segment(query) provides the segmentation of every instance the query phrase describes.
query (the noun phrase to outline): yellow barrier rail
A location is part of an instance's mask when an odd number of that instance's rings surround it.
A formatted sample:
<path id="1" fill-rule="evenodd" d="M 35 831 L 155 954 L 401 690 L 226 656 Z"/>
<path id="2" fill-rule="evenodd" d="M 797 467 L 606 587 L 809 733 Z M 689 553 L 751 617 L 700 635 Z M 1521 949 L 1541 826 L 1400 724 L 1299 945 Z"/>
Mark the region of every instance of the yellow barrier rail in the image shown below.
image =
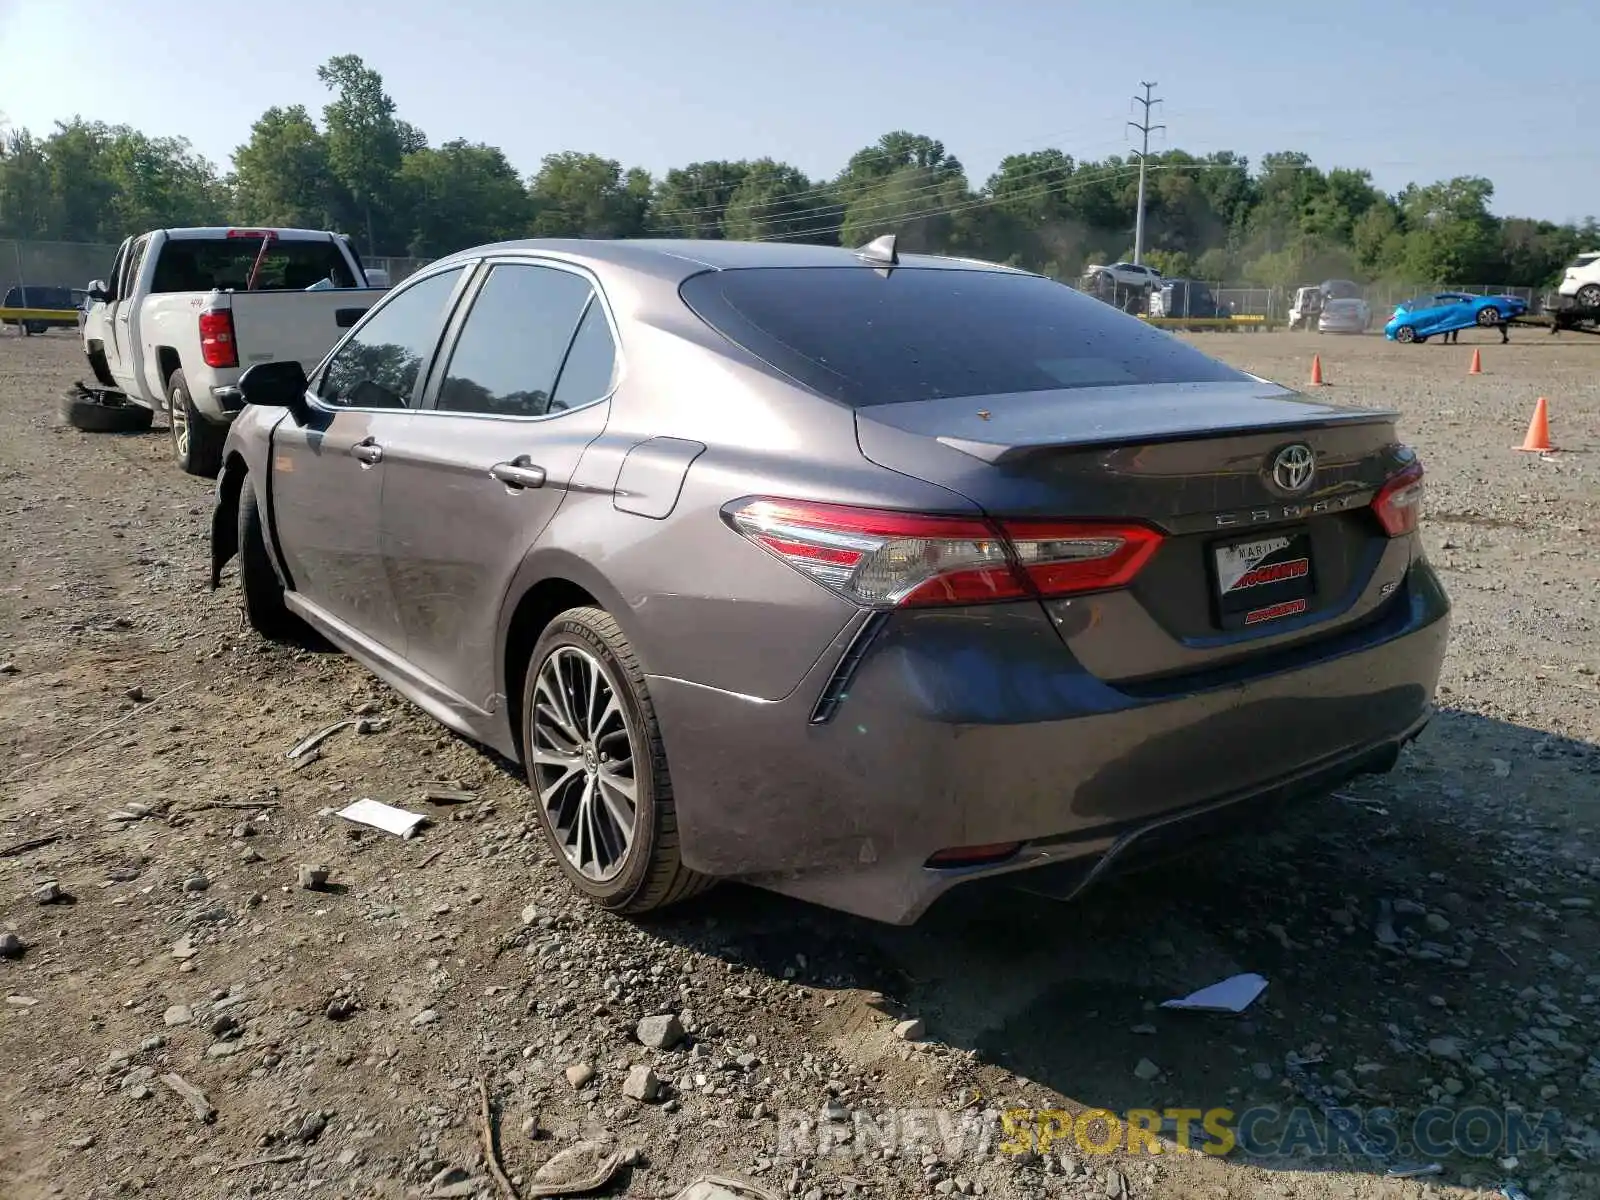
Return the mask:
<path id="1" fill-rule="evenodd" d="M 68 309 L 62 310 L 0 307 L 0 321 L 65 321 L 69 320 L 76 324 L 80 313 L 79 309 Z"/>
<path id="2" fill-rule="evenodd" d="M 1142 314 L 1139 318 L 1156 327 L 1192 329 L 1246 329 L 1253 330 L 1274 328 L 1276 324 L 1267 317 L 1259 315 L 1248 315 L 1222 318 L 1151 317 Z"/>

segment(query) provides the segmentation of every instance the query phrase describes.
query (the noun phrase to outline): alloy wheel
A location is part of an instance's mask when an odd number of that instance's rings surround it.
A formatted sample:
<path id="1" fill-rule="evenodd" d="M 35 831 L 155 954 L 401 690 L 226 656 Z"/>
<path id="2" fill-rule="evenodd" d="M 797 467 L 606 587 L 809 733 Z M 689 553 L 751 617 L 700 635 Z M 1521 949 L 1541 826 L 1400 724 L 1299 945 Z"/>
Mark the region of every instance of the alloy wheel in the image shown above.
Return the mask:
<path id="1" fill-rule="evenodd" d="M 528 749 L 538 798 L 556 840 L 572 867 L 591 881 L 604 882 L 616 876 L 625 866 L 634 841 L 638 800 L 634 747 L 637 739 L 615 681 L 596 655 L 574 645 L 557 646 L 538 667 Z"/>
<path id="2" fill-rule="evenodd" d="M 187 409 L 187 396 L 181 391 L 174 391 L 169 399 L 168 416 L 176 453 L 180 459 L 188 457 L 190 444 L 190 427 Z"/>

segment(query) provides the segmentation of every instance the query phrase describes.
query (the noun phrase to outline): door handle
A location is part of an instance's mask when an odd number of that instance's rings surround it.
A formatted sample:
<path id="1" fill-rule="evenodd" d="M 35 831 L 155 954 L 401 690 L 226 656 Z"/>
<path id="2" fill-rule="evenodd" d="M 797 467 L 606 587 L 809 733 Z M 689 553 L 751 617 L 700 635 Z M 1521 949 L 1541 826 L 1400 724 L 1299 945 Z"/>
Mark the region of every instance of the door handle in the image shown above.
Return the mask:
<path id="1" fill-rule="evenodd" d="M 517 489 L 542 487 L 546 481 L 546 471 L 542 467 L 532 464 L 527 455 L 522 455 L 513 460 L 496 464 L 490 468 L 489 474 L 510 488 Z"/>
<path id="2" fill-rule="evenodd" d="M 369 437 L 351 446 L 349 453 L 366 467 L 379 463 L 383 457 L 382 447 L 377 444 L 374 439 Z"/>

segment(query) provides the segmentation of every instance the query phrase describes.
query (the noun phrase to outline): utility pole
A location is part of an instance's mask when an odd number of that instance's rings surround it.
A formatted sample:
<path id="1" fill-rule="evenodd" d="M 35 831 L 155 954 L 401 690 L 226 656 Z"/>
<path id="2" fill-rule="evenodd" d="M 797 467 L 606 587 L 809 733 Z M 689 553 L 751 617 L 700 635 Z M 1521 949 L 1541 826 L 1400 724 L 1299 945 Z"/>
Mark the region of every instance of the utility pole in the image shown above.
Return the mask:
<path id="1" fill-rule="evenodd" d="M 1149 148 L 1150 132 L 1166 130 L 1164 125 L 1151 125 L 1150 120 L 1152 106 L 1163 101 L 1150 95 L 1157 84 L 1150 82 L 1141 82 L 1145 92 L 1144 97 L 1136 96 L 1132 99 L 1143 106 L 1143 122 L 1128 121 L 1128 125 L 1142 133 L 1142 146 L 1138 156 L 1140 164 L 1133 263 L 1137 265 L 1142 261 L 1145 209 L 1146 183 L 1146 164 Z"/>

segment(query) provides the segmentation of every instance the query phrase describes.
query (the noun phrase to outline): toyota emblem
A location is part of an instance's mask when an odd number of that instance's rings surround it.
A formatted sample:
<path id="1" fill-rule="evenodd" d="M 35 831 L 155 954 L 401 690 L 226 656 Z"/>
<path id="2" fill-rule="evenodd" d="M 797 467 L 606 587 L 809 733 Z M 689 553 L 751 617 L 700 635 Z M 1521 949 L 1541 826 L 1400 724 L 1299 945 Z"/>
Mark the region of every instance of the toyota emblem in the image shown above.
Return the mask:
<path id="1" fill-rule="evenodd" d="M 1288 494 L 1300 494 L 1311 486 L 1315 473 L 1315 458 L 1309 446 L 1301 443 L 1291 445 L 1280 450 L 1273 461 L 1271 471 L 1273 481 L 1279 489 Z"/>

